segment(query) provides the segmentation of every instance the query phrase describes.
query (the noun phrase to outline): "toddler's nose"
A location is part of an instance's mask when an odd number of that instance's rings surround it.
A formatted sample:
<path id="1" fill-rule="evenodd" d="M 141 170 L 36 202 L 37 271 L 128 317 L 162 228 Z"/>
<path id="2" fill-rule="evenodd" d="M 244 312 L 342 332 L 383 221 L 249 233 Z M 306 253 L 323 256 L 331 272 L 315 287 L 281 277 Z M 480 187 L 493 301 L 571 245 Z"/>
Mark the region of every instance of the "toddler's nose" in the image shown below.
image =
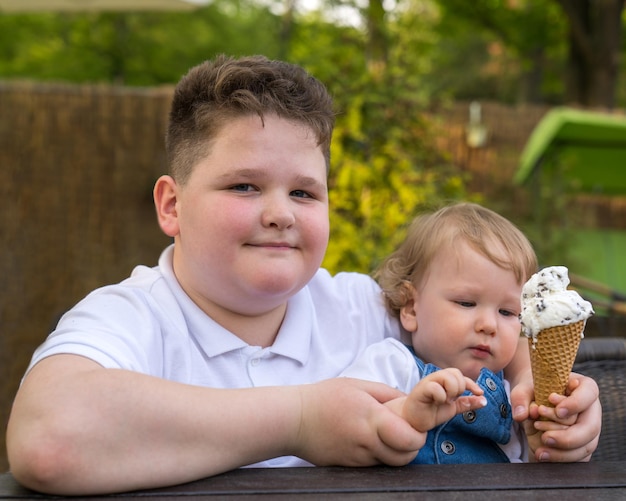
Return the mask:
<path id="1" fill-rule="evenodd" d="M 494 335 L 496 333 L 497 325 L 496 313 L 489 311 L 485 310 L 480 311 L 477 317 L 476 322 L 476 331 L 490 335 Z"/>

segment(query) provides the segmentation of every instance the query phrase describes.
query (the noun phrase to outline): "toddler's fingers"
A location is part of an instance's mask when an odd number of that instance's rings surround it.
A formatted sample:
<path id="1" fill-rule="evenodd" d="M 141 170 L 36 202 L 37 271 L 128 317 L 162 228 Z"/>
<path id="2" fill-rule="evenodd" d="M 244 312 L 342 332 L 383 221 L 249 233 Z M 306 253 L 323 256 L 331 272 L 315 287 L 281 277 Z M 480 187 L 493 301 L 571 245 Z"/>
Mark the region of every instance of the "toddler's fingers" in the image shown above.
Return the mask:
<path id="1" fill-rule="evenodd" d="M 473 380 L 469 378 L 465 377 L 465 389 L 469 391 L 475 395 L 479 396 L 484 394 L 484 390 Z"/>
<path id="2" fill-rule="evenodd" d="M 558 422 L 547 420 L 539 420 L 532 422 L 535 429 L 542 432 L 547 431 L 564 430 L 570 427 L 569 426 Z"/>
<path id="3" fill-rule="evenodd" d="M 459 397 L 456 401 L 457 407 L 457 414 L 460 413 L 466 412 L 470 410 L 476 410 L 485 407 L 487 404 L 487 399 L 483 396 L 472 396 L 463 396 Z"/>
<path id="4" fill-rule="evenodd" d="M 562 424 L 568 426 L 576 423 L 578 419 L 578 414 L 574 414 L 570 415 L 565 418 L 559 418 L 556 413 L 556 409 L 555 408 L 542 405 L 538 406 L 538 411 L 539 417 L 544 419 Z"/>

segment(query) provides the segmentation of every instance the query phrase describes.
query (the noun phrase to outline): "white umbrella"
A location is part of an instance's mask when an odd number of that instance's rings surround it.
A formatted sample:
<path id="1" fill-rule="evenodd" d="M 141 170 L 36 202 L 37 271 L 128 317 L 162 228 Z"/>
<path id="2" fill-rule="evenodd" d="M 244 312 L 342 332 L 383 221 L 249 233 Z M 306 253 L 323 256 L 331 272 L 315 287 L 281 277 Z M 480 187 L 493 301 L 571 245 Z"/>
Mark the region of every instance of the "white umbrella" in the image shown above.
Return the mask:
<path id="1" fill-rule="evenodd" d="M 210 0 L 89 0 L 0 0 L 0 13 L 3 12 L 9 13 L 47 11 L 147 11 L 184 10 L 192 10 L 206 4 Z"/>

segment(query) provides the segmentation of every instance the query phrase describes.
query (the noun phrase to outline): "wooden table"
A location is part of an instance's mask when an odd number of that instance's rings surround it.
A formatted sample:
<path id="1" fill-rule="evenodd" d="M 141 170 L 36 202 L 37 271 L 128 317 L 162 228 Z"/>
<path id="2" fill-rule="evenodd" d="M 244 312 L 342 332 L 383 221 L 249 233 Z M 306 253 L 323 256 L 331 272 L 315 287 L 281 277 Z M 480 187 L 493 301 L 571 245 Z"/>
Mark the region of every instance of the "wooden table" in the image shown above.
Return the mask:
<path id="1" fill-rule="evenodd" d="M 268 469 L 242 469 L 190 483 L 171 487 L 120 494 L 108 498 L 118 500 L 179 500 L 210 496 L 225 500 L 254 500 L 259 498 L 284 500 L 301 499 L 394 500 L 409 499 L 448 500 L 517 500 L 532 499 L 568 501 L 585 500 L 626 500 L 626 462 L 591 462 L 592 463 L 556 464 L 425 465 L 420 466 L 356 468 L 333 467 Z M 0 499 L 53 499 L 28 490 L 18 485 L 10 474 L 0 475 Z"/>

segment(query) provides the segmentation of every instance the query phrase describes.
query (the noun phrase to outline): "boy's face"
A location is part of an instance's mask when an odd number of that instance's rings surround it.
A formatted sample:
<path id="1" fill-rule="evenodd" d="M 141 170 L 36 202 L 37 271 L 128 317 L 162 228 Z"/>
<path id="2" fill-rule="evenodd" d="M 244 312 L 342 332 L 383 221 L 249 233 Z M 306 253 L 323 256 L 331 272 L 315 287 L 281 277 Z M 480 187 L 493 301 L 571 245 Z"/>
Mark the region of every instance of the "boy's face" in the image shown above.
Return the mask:
<path id="1" fill-rule="evenodd" d="M 404 308 L 400 314 L 404 327 L 412 333 L 412 343 L 417 353 L 428 363 L 432 363 L 442 368 L 455 367 L 472 379 L 476 379 L 482 367 L 486 367 L 496 372 L 507 366 L 512 359 L 518 343 L 520 328 L 518 317 L 520 310 L 520 297 L 522 285 L 518 283 L 512 271 L 501 268 L 463 242 L 455 249 L 445 249 L 435 257 L 420 289 L 414 292 L 414 303 Z"/>
<path id="2" fill-rule="evenodd" d="M 169 180 L 175 193 L 171 215 L 164 226 L 161 215 L 161 226 L 168 235 L 175 237 L 174 270 L 184 290 L 205 312 L 224 325 L 223 318 L 263 315 L 272 312 L 279 316 L 289 298 L 307 284 L 321 264 L 327 246 L 329 233 L 328 202 L 325 159 L 312 131 L 305 127 L 271 115 L 264 117 L 264 126 L 258 116 L 240 118 L 226 125 L 211 145 L 208 156 L 198 163 L 184 187 Z"/>

